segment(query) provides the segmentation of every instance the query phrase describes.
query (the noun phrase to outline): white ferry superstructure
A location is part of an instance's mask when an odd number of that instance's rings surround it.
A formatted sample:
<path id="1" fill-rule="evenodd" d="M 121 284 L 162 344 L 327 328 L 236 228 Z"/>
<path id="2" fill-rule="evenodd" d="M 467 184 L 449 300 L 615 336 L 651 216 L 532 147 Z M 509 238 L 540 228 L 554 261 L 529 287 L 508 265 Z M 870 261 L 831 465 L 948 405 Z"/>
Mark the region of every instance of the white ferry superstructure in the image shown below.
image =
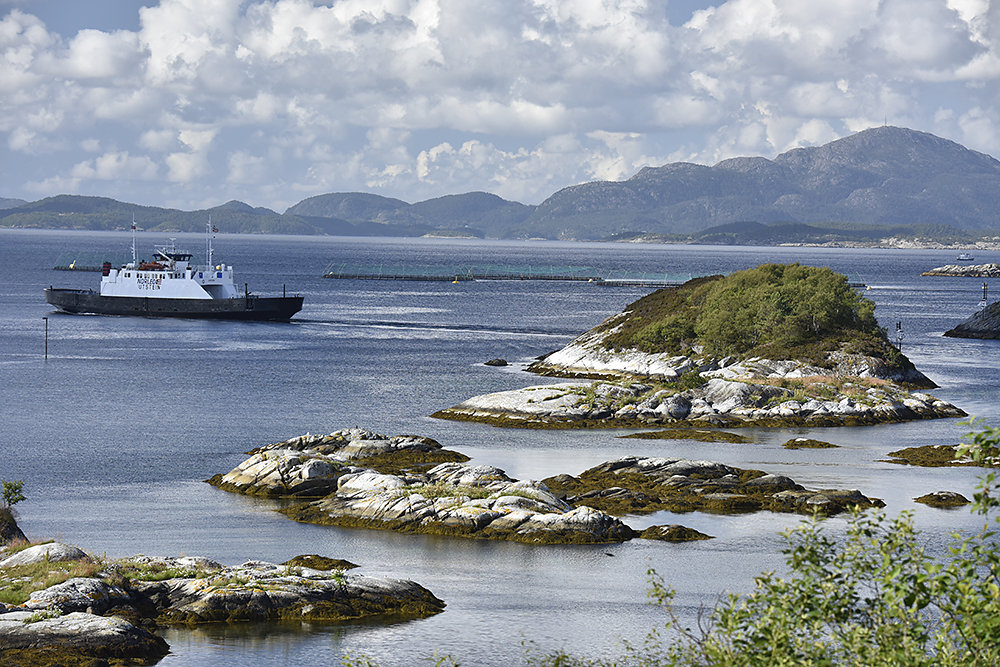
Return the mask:
<path id="1" fill-rule="evenodd" d="M 191 253 L 179 252 L 173 244 L 155 247 L 155 258 L 149 262 L 137 260 L 133 222 L 133 259 L 119 268 L 113 268 L 110 262 L 103 262 L 99 293 L 89 290 L 46 288 L 45 293 L 47 302 L 66 312 L 165 317 L 183 317 L 270 320 L 286 320 L 302 309 L 302 296 L 261 297 L 250 293 L 246 285 L 242 293 L 235 286 L 232 266 L 221 263 L 213 266 L 211 234 L 215 229 L 209 225 L 207 244 L 208 264 L 201 266 L 191 265 Z"/>

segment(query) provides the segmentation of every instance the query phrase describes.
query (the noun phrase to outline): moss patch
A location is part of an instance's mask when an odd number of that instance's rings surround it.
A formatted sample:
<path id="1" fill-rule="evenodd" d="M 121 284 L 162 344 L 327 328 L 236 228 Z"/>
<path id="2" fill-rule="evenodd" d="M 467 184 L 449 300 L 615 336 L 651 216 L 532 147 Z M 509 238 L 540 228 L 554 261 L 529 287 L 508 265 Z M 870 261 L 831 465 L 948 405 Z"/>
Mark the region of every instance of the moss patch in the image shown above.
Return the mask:
<path id="1" fill-rule="evenodd" d="M 793 438 L 782 444 L 782 446 L 787 449 L 812 449 L 835 448 L 839 447 L 838 445 L 814 439 L 806 438 Z"/>
<path id="2" fill-rule="evenodd" d="M 753 441 L 749 438 L 742 435 L 721 431 L 686 428 L 672 428 L 658 431 L 649 431 L 620 436 L 620 438 L 651 439 L 687 439 L 708 442 L 748 443 Z"/>
<path id="3" fill-rule="evenodd" d="M 365 457 L 356 460 L 357 465 L 372 469 L 380 473 L 386 474 L 399 475 L 409 472 L 425 470 L 445 462 L 466 462 L 471 459 L 467 456 L 454 450 L 442 449 L 435 449 L 428 451 L 404 450 Z"/>

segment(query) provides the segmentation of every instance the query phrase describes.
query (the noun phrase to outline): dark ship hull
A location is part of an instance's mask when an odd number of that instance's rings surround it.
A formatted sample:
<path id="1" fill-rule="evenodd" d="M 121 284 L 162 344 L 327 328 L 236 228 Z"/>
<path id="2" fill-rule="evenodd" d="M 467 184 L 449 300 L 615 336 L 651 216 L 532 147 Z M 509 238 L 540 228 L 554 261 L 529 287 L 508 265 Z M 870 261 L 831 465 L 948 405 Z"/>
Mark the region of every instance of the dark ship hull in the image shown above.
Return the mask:
<path id="1" fill-rule="evenodd" d="M 45 289 L 45 301 L 61 310 L 70 313 L 89 313 L 107 315 L 127 315 L 151 317 L 167 317 L 213 319 L 281 321 L 289 319 L 302 309 L 303 296 L 263 297 L 252 295 L 223 299 L 195 299 L 103 296 L 91 290 L 50 288 Z"/>

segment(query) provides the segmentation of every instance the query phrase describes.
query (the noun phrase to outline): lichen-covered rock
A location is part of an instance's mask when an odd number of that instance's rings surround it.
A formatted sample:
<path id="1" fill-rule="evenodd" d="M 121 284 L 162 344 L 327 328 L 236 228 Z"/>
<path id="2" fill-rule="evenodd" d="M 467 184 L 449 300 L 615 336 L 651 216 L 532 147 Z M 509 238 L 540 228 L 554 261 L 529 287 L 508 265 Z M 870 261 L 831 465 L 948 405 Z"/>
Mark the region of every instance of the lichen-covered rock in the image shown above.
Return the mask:
<path id="1" fill-rule="evenodd" d="M 317 556 L 304 556 L 282 565 L 252 560 L 237 566 L 226 566 L 202 557 L 163 558 L 139 555 L 116 560 L 91 559 L 87 565 L 93 576 L 78 576 L 32 592 L 22 604 L 0 604 L 0 664 L 26 664 L 91 665 L 96 658 L 136 665 L 154 662 L 167 652 L 167 644 L 139 626 L 239 621 L 337 621 L 363 618 L 420 617 L 440 612 L 446 605 L 425 588 L 411 581 L 375 578 L 343 572 L 354 565 Z M 3 586 L 14 580 L 27 591 L 62 572 L 55 561 L 53 567 L 37 572 L 21 569 L 0 570 Z"/>
<path id="2" fill-rule="evenodd" d="M 532 543 L 595 543 L 620 542 L 632 537 L 632 530 L 619 520 L 588 508 L 576 508 L 557 498 L 543 484 L 511 480 L 502 470 L 489 466 L 473 466 L 445 462 L 421 476 L 405 479 L 397 477 L 364 473 L 345 479 L 336 493 L 316 501 L 282 510 L 296 519 L 324 524 L 398 530 L 405 532 L 443 534 L 476 538 L 509 540 Z"/>
<path id="3" fill-rule="evenodd" d="M 306 567 L 315 570 L 325 571 L 336 570 L 345 570 L 354 569 L 360 566 L 343 559 L 336 559 L 314 554 L 308 554 L 296 556 L 283 563 L 283 565 L 291 566 Z"/>
<path id="4" fill-rule="evenodd" d="M 710 461 L 629 456 L 606 462 L 585 471 L 577 477 L 563 475 L 544 480 L 547 485 L 570 504 L 596 507 L 613 514 L 646 513 L 663 510 L 675 512 L 702 511 L 721 513 L 739 513 L 763 510 L 782 512 L 835 514 L 853 507 L 867 508 L 884 506 L 881 500 L 866 497 L 857 490 L 808 490 L 786 476 L 770 474 L 757 470 L 741 469 Z"/>
<path id="5" fill-rule="evenodd" d="M 122 619 L 81 612 L 74 612 L 53 617 L 29 611 L 0 612 L 0 665 L 57 665 L 68 666 L 90 664 L 105 664 L 109 661 L 119 661 L 129 664 L 154 664 L 168 652 L 168 646 L 163 639 Z"/>
<path id="6" fill-rule="evenodd" d="M 464 455 L 443 448 L 434 440 L 419 436 L 387 436 L 361 429 L 343 429 L 324 436 L 308 434 L 258 448 L 250 452 L 251 456 L 225 475 L 214 475 L 208 482 L 227 491 L 269 497 L 322 497 L 336 490 L 341 477 L 372 468 L 385 472 L 397 472 L 410 467 L 425 467 L 445 461 L 467 461 Z"/>
<path id="7" fill-rule="evenodd" d="M 112 585 L 101 579 L 85 577 L 77 577 L 32 593 L 28 601 L 24 603 L 23 607 L 30 610 L 56 610 L 63 614 L 79 611 L 102 615 L 114 607 L 131 605 L 132 600 L 128 592 L 118 586 Z"/>
<path id="8" fill-rule="evenodd" d="M 964 506 L 970 504 L 969 499 L 959 493 L 950 491 L 938 491 L 915 498 L 914 501 L 936 508 L 949 509 Z"/>
<path id="9" fill-rule="evenodd" d="M 714 373 L 701 385 L 693 388 L 665 390 L 641 383 L 573 382 L 537 386 L 477 396 L 434 414 L 438 418 L 484 422 L 500 426 L 545 427 L 630 426 L 664 424 L 675 426 L 836 426 L 885 423 L 921 419 L 965 416 L 965 411 L 925 393 L 908 391 L 899 386 L 881 382 L 870 386 L 861 382 L 805 381 L 794 388 L 771 383 L 770 376 L 749 380 L 745 374 L 762 370 L 756 366 L 740 365 L 739 369 L 727 365 L 727 377 L 716 377 Z M 800 400 L 803 392 L 812 392 L 807 401 Z M 676 408 L 683 401 L 683 410 Z"/>
<path id="10" fill-rule="evenodd" d="M 809 438 L 796 437 L 788 440 L 782 446 L 787 449 L 814 449 L 837 448 L 837 445 L 827 442 Z"/>
<path id="11" fill-rule="evenodd" d="M 278 565 L 261 561 L 248 561 L 242 565 L 224 568 L 201 577 L 167 579 L 162 581 L 132 581 L 132 587 L 137 593 L 153 601 L 157 609 L 157 621 L 165 623 L 190 623 L 277 620 L 344 620 L 374 616 L 425 616 L 441 611 L 445 605 L 428 590 L 411 581 L 375 578 L 338 571 L 328 572 L 300 566 Z"/>
<path id="12" fill-rule="evenodd" d="M 646 378 L 658 380 L 675 380 L 686 374 L 698 373 L 707 377 L 740 378 L 752 377 L 795 378 L 823 375 L 877 378 L 927 388 L 937 386 L 909 363 L 897 369 L 877 358 L 838 349 L 826 352 L 822 367 L 797 359 L 772 360 L 756 357 L 737 359 L 730 357 L 716 359 L 698 355 L 678 355 L 670 352 L 651 353 L 632 348 L 612 349 L 605 346 L 605 341 L 617 332 L 621 324 L 632 315 L 627 310 L 610 318 L 600 325 L 580 335 L 563 348 L 547 355 L 528 367 L 529 371 L 549 376 L 570 377 L 617 377 Z"/>
<path id="13" fill-rule="evenodd" d="M 208 482 L 225 490 L 238 493 L 271 497 L 320 497 L 334 490 L 341 476 L 357 469 L 333 457 L 315 452 L 290 449 L 267 449 L 253 454 L 228 473 L 214 476 Z"/>
<path id="14" fill-rule="evenodd" d="M 640 538 L 645 539 L 672 542 L 685 542 L 712 539 L 712 536 L 700 532 L 694 529 L 677 524 L 663 525 L 652 526 L 642 531 L 639 535 Z"/>

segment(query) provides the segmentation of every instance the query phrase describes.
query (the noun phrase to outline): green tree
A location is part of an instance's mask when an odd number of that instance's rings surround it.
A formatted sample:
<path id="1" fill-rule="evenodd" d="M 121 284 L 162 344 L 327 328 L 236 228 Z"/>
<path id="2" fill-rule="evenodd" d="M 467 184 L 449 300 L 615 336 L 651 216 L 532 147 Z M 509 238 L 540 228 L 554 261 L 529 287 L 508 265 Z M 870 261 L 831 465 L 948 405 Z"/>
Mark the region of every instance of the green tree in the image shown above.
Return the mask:
<path id="1" fill-rule="evenodd" d="M 15 481 L 0 480 L 0 484 L 2 484 L 2 497 L 5 507 L 9 509 L 14 505 L 26 499 L 22 492 L 23 488 L 23 481 L 19 480 Z"/>

